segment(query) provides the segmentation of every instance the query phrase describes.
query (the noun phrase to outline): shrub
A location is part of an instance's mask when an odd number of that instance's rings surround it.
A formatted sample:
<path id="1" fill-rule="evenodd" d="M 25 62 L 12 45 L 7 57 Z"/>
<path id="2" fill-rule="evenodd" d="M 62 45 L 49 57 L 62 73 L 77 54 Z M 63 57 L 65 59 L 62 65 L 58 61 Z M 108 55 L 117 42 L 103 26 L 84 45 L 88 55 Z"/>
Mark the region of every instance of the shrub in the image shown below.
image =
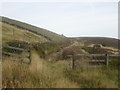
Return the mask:
<path id="1" fill-rule="evenodd" d="M 97 48 L 101 48 L 103 46 L 100 44 L 96 44 L 92 47 Z"/>

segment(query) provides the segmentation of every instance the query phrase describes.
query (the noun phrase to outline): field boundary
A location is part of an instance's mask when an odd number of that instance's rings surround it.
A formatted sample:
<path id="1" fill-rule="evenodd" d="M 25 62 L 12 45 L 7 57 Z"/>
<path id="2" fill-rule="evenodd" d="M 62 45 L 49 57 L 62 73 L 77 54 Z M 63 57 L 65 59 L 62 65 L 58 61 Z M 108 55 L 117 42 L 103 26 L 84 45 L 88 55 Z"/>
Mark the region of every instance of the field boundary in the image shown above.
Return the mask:
<path id="1" fill-rule="evenodd" d="M 95 59 L 89 60 L 90 59 L 86 60 L 82 60 L 82 62 L 86 62 L 93 63 L 93 62 L 102 63 L 100 62 L 104 63 L 107 67 L 109 64 L 110 59 L 109 58 L 110 56 L 115 57 L 120 57 L 120 55 L 108 54 L 75 54 L 71 55 L 68 56 L 71 56 L 72 59 L 71 66 L 72 69 L 75 69 L 75 66 L 76 56 L 98 56 L 102 57 L 102 56 L 106 58 L 104 59 L 99 60 Z M 80 59 L 79 58 L 79 60 L 80 60 Z"/>
<path id="2" fill-rule="evenodd" d="M 28 58 L 29 59 L 29 63 L 26 64 L 31 64 L 32 57 L 31 53 L 31 49 L 29 48 L 30 49 L 25 49 L 11 46 L 7 45 L 3 45 L 2 48 L 7 48 L 15 50 L 23 51 L 24 52 L 28 52 L 30 54 L 28 56 L 18 55 L 20 54 L 13 53 L 2 51 L 2 53 L 7 55 L 14 56 L 22 58 Z"/>

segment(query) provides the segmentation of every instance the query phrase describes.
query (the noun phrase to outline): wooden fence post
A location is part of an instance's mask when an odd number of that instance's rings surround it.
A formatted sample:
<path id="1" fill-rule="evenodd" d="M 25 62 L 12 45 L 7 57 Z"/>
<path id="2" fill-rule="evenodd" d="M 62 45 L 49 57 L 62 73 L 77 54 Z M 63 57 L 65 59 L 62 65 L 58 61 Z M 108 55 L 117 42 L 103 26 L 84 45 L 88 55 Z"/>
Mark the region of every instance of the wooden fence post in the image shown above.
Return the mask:
<path id="1" fill-rule="evenodd" d="M 15 30 L 13 28 L 13 38 L 15 41 Z"/>
<path id="2" fill-rule="evenodd" d="M 32 56 L 31 49 L 29 49 L 29 64 L 31 64 Z"/>
<path id="3" fill-rule="evenodd" d="M 106 54 L 106 63 L 107 67 L 109 63 L 109 56 L 110 55 Z"/>
<path id="4" fill-rule="evenodd" d="M 72 58 L 72 69 L 76 68 L 75 67 L 75 58 L 73 53 Z"/>

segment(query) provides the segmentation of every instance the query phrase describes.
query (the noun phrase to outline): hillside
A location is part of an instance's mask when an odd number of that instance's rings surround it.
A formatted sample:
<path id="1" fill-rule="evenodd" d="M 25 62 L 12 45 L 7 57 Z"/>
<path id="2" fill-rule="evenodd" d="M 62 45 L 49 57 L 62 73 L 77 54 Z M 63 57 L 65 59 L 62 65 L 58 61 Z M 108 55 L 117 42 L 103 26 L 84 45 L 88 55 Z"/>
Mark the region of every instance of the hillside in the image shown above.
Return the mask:
<path id="1" fill-rule="evenodd" d="M 16 29 L 20 29 L 28 31 L 40 36 L 41 37 L 48 40 L 49 41 L 60 41 L 66 38 L 66 37 L 63 36 L 55 33 L 47 30 L 45 29 L 40 28 L 29 24 L 25 23 L 15 20 L 4 17 L 3 16 L 1 21 L 0 19 L 0 22 L 2 22 L 4 26 L 3 27 L 3 32 L 5 27 L 6 31 L 7 30 L 9 29 L 6 27 L 11 27 Z"/>
<path id="2" fill-rule="evenodd" d="M 18 28 L 5 23 L 1 23 L 0 21 L 0 24 L 2 24 L 2 39 L 3 43 L 8 42 L 15 40 L 21 41 L 32 42 L 39 42 L 40 43 L 47 42 L 50 41 L 45 38 L 41 36 L 35 34 L 27 31 L 23 29 L 20 29 Z M 28 39 L 31 37 L 33 39 Z"/>
<path id="3" fill-rule="evenodd" d="M 16 38 L 20 40 L 27 39 L 28 42 L 29 38 L 27 37 L 26 36 L 26 35 L 32 37 L 32 42 L 41 42 L 56 41 L 60 41 L 68 38 L 64 36 L 63 36 L 47 30 L 45 29 L 40 28 L 32 25 L 15 20 L 4 17 L 3 16 L 1 21 L 0 19 L 0 23 L 2 23 L 2 27 L 3 35 L 2 33 L 3 37 L 3 41 L 7 41 L 7 39 L 9 40 L 14 39 L 13 36 L 13 29 L 15 33 L 14 37 L 15 35 L 15 39 Z M 69 38 L 72 42 L 75 41 L 76 41 L 87 44 L 101 44 L 109 47 L 118 48 L 118 39 L 111 38 L 99 37 L 80 37 L 76 38 Z"/>
<path id="4" fill-rule="evenodd" d="M 120 40 L 113 38 L 99 37 L 79 37 L 77 38 L 68 38 L 72 41 L 76 41 L 87 44 L 102 44 L 104 46 L 113 47 L 114 48 L 118 48 L 118 43 L 120 43 Z"/>
<path id="5" fill-rule="evenodd" d="M 24 23 L 14 20 L 3 17 L 3 20 L 1 20 L 0 25 L 2 24 L 2 42 L 8 45 L 10 47 L 2 47 L 3 54 L 2 55 L 2 88 L 118 88 L 118 67 L 119 63 L 118 58 L 110 58 L 111 60 L 108 67 L 106 69 L 106 65 L 99 65 L 95 67 L 97 68 L 91 67 L 94 65 L 80 61 L 95 59 L 102 59 L 99 57 L 75 57 L 75 69 L 71 69 L 72 61 L 73 59 L 68 55 L 72 55 L 80 53 L 81 54 L 88 54 L 99 53 L 103 54 L 107 53 L 112 54 L 118 54 L 118 49 L 114 49 L 113 47 L 116 47 L 117 39 L 105 38 L 95 38 L 97 37 L 91 38 L 87 37 L 79 38 L 69 38 L 69 39 L 61 35 L 56 34 L 47 30 L 43 29 Z M 105 46 L 98 48 L 94 48 L 92 45 L 96 44 L 94 43 L 104 44 Z M 28 55 L 31 55 L 31 62 L 32 63 L 28 64 L 30 56 Z M 28 58 L 18 57 L 16 56 L 28 56 Z M 10 55 L 3 52 L 7 52 L 15 55 Z M 27 50 L 31 49 L 30 50 L 29 52 L 23 50 L 23 49 Z M 16 47 L 17 49 L 13 48 L 9 48 L 12 47 Z"/>

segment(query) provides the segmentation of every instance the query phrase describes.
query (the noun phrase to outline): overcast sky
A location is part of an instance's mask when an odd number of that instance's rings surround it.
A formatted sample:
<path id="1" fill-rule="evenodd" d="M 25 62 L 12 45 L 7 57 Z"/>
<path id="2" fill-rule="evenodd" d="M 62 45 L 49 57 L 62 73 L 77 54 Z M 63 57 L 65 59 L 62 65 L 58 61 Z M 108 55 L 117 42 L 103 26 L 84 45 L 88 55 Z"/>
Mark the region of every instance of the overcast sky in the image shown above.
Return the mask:
<path id="1" fill-rule="evenodd" d="M 39 27 L 44 28 L 57 33 L 60 34 L 64 34 L 65 36 L 72 37 L 91 36 L 109 37 L 118 38 L 118 3 L 116 2 L 45 2 L 5 2 L 3 3 L 2 4 L 2 16 L 6 16 L 7 17 L 25 22 Z"/>

